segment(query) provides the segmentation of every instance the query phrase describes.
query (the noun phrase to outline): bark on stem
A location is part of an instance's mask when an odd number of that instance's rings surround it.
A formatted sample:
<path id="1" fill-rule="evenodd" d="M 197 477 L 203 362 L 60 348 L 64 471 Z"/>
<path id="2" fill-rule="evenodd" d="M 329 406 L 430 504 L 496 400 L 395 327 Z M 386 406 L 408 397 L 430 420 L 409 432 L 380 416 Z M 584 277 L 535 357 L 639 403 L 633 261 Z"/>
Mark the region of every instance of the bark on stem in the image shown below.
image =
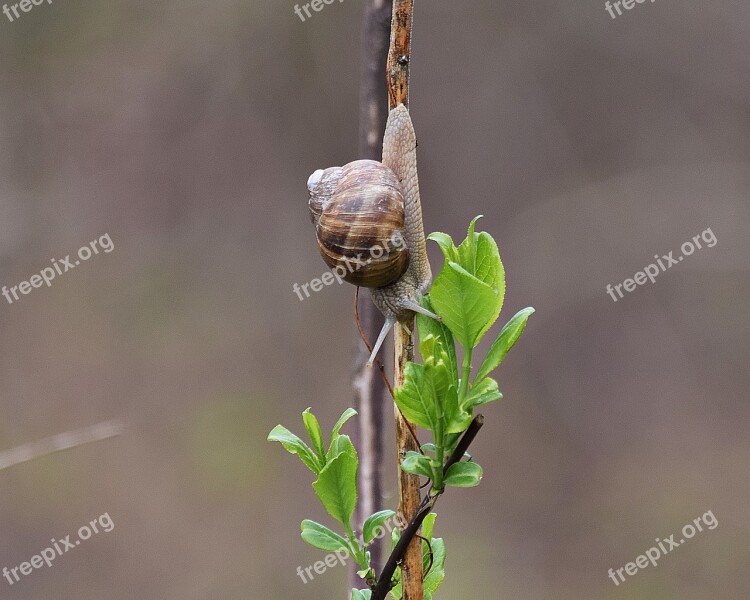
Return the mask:
<path id="1" fill-rule="evenodd" d="M 396 426 L 397 455 L 400 495 L 399 514 L 410 520 L 418 513 L 421 502 L 420 481 L 419 476 L 406 473 L 400 469 L 400 461 L 408 451 L 420 451 L 410 431 L 410 426 L 394 403 L 394 410 Z M 403 584 L 403 600 L 423 600 L 423 569 L 421 543 L 418 537 L 411 540 L 401 562 L 401 580 Z M 395 352 L 394 387 L 403 385 L 406 364 L 413 359 L 413 347 L 412 330 L 415 321 L 412 319 L 408 324 L 397 323 L 394 334 Z"/>
<path id="2" fill-rule="evenodd" d="M 390 43 L 386 70 L 390 109 L 402 103 L 408 107 L 409 95 L 409 74 L 414 0 L 393 0 Z M 406 452 L 419 450 L 410 430 L 410 426 L 394 404 L 400 494 L 399 513 L 410 520 L 416 516 L 420 508 L 421 498 L 419 477 L 405 473 L 400 468 L 400 462 Z M 415 537 L 410 543 L 401 562 L 401 568 L 403 588 L 403 600 L 423 600 L 423 572 L 421 542 Z M 394 364 L 394 388 L 403 385 L 405 365 L 413 358 L 413 344 L 412 333 L 414 326 L 414 319 L 406 323 L 397 323 L 394 332 L 395 359 Z"/>
<path id="3" fill-rule="evenodd" d="M 409 92 L 409 82 L 411 39 L 413 24 L 413 10 L 414 0 L 394 0 L 393 4 L 390 45 L 387 67 L 388 88 L 391 107 L 397 106 L 402 103 L 408 108 Z"/>

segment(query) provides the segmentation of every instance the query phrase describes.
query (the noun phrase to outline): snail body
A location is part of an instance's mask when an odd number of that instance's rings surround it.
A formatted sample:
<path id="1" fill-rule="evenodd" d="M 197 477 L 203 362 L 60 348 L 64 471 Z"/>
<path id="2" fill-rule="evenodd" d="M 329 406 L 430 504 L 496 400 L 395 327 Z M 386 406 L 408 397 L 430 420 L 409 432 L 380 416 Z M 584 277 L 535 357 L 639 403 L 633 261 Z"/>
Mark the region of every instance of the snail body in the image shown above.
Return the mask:
<path id="1" fill-rule="evenodd" d="M 429 289 L 432 277 L 426 251 L 417 173 L 416 152 L 416 136 L 409 113 L 403 104 L 390 111 L 385 131 L 382 162 L 359 160 L 343 166 L 315 171 L 308 180 L 309 206 L 321 255 L 328 266 L 338 271 L 346 269 L 343 279 L 353 284 L 371 288 L 372 299 L 386 319 L 368 362 L 372 363 L 386 336 L 397 320 L 408 320 L 415 311 L 439 320 L 439 317 L 421 306 L 419 300 Z"/>

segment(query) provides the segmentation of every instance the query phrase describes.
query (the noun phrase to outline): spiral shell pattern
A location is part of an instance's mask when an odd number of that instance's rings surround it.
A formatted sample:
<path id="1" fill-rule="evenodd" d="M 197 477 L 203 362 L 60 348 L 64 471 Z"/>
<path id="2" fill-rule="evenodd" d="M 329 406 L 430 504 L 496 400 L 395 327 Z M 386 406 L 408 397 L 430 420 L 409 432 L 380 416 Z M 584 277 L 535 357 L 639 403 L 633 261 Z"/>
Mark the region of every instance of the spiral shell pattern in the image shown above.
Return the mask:
<path id="1" fill-rule="evenodd" d="M 311 216 L 315 224 L 319 249 L 324 262 L 350 284 L 373 288 L 386 286 L 398 280 L 408 268 L 409 254 L 404 238 L 405 215 L 403 197 L 400 184 L 395 174 L 381 163 L 370 160 L 359 160 L 346 165 L 313 173 L 309 182 Z"/>

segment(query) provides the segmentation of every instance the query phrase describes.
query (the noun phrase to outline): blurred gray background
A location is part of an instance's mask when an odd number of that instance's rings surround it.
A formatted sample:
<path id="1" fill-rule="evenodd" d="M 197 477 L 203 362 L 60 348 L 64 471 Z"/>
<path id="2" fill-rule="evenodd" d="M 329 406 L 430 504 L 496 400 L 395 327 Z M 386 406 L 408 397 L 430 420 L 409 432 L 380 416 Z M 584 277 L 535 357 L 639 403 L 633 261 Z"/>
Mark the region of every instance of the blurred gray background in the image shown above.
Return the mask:
<path id="1" fill-rule="evenodd" d="M 305 181 L 312 170 L 356 159 L 362 2 L 336 2 L 302 23 L 289 1 L 60 1 L 35 7 L 12 24 L 0 14 L 0 282 L 10 287 L 107 232 L 116 247 L 10 305 L 0 297 L 0 450 L 114 418 L 125 423 L 124 435 L 0 470 L 0 566 L 14 567 L 106 511 L 116 525 L 11 587 L 0 578 L 0 598 L 14 600 L 344 598 L 348 573 L 339 567 L 304 585 L 294 572 L 322 557 L 298 538 L 301 518 L 328 520 L 312 495 L 310 472 L 265 436 L 277 422 L 301 431 L 300 411 L 312 405 L 326 427 L 350 404 L 350 358 L 356 343 L 351 308 L 353 287 L 334 285 L 301 302 L 291 289 L 324 273 L 307 215 Z M 486 475 L 479 489 L 448 493 L 439 505 L 437 532 L 448 541 L 448 578 L 438 598 L 546 600 L 741 600 L 750 588 L 749 371 L 750 5 L 739 0 L 646 2 L 612 21 L 601 1 L 418 1 L 415 18 L 411 110 L 418 133 L 425 227 L 462 237 L 472 216 L 498 239 L 509 288 L 501 323 L 528 304 L 537 308 L 525 335 L 497 374 L 505 400 L 486 408 L 487 423 L 473 450 Z M 606 575 L 709 510 L 720 523 L 617 587 Z M 615 303 L 604 291 L 709 227 L 719 240 Z M 385 507 L 395 507 L 395 461 L 387 470 Z M 442 260 L 432 243 L 433 269 Z"/>

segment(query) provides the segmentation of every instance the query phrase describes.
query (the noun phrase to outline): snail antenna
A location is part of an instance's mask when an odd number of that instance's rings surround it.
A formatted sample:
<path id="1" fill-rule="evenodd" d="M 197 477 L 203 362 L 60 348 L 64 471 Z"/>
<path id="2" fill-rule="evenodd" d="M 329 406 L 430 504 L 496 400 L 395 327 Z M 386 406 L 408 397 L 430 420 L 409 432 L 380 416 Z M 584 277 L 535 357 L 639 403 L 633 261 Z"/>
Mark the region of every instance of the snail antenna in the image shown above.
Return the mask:
<path id="1" fill-rule="evenodd" d="M 434 319 L 441 322 L 441 317 L 428 310 L 423 307 L 417 302 L 409 298 L 401 300 L 401 306 L 414 312 L 419 313 Z"/>
<path id="2" fill-rule="evenodd" d="M 376 342 L 373 349 L 370 357 L 367 363 L 368 366 L 372 366 L 378 352 L 384 342 L 387 335 L 393 327 L 396 321 L 396 316 L 387 316 L 383 326 Z"/>

